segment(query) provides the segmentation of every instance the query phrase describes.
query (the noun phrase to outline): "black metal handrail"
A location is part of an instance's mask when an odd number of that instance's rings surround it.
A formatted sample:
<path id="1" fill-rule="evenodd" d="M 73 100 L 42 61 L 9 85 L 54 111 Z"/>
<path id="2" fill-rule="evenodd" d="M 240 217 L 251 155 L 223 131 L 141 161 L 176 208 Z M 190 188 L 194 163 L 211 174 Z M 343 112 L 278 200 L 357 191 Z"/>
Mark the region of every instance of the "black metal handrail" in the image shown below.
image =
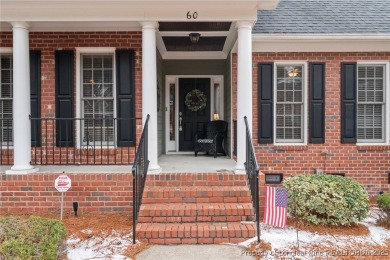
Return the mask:
<path id="1" fill-rule="evenodd" d="M 233 120 L 233 132 L 234 130 L 233 139 L 233 154 L 236 155 L 237 155 L 237 120 Z"/>
<path id="2" fill-rule="evenodd" d="M 249 128 L 247 118 L 245 115 L 244 119 L 246 127 L 246 158 L 245 167 L 247 178 L 247 183 L 249 187 L 250 191 L 251 199 L 253 205 L 256 222 L 257 230 L 257 234 L 258 242 L 260 242 L 260 220 L 259 213 L 260 215 L 259 204 L 259 179 L 258 177 L 259 169 L 254 151 L 251 134 Z"/>
<path id="3" fill-rule="evenodd" d="M 143 130 L 132 168 L 133 184 L 133 244 L 137 243 L 136 242 L 136 228 L 138 217 L 139 212 L 142 201 L 142 197 L 146 179 L 149 164 L 148 155 L 148 125 L 150 117 L 151 116 L 147 115 Z"/>

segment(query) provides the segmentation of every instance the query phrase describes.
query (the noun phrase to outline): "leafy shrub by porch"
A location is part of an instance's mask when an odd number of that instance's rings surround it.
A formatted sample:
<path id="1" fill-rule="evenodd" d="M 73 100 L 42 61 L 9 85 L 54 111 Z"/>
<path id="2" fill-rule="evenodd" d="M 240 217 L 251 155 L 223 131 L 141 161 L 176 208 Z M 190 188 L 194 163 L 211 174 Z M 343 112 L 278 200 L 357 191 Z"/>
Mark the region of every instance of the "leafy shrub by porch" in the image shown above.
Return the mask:
<path id="1" fill-rule="evenodd" d="M 288 191 L 288 208 L 290 213 L 302 220 L 316 224 L 329 225 L 349 225 L 355 222 L 363 219 L 367 216 L 369 209 L 369 200 L 368 193 L 361 184 L 354 180 L 334 175 L 298 175 L 287 178 L 283 181 L 283 185 Z M 295 208 L 294 197 L 296 201 L 296 210 Z"/>
<path id="2" fill-rule="evenodd" d="M 28 219 L 12 216 L 0 217 L 0 259 L 58 259 L 60 254 L 60 250 L 63 245 L 66 234 L 64 225 L 59 221 L 32 216 Z"/>
<path id="3" fill-rule="evenodd" d="M 383 193 L 377 198 L 377 202 L 379 209 L 379 215 L 378 213 L 379 220 L 378 218 L 379 223 L 384 225 L 388 227 L 390 227 L 390 193 Z"/>

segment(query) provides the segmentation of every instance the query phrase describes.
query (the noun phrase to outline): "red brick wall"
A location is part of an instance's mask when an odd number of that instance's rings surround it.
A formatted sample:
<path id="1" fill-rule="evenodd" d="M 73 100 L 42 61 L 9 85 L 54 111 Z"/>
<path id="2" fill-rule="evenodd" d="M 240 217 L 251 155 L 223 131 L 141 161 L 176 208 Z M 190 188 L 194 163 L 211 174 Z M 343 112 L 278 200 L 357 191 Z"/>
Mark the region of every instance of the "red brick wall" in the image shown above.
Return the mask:
<path id="1" fill-rule="evenodd" d="M 134 50 L 136 54 L 135 69 L 135 109 L 137 118 L 142 117 L 142 79 L 141 60 L 142 32 L 43 32 L 30 32 L 30 50 L 41 50 L 41 118 L 50 118 L 55 117 L 55 58 L 54 54 L 55 50 L 75 50 L 76 47 L 114 47 L 117 49 L 129 49 Z M 117 164 L 122 164 L 121 160 L 127 163 L 127 161 L 133 161 L 134 157 L 134 149 L 122 148 L 118 148 L 115 150 L 110 150 L 111 158 L 115 155 Z M 46 134 L 46 127 L 43 123 L 42 130 L 42 142 L 52 143 L 53 135 L 53 127 L 55 127 L 52 123 L 48 123 L 48 134 Z M 6 32 L 0 33 L 0 47 L 12 47 L 12 33 Z M 60 153 L 59 149 L 55 148 L 55 162 L 59 163 L 60 158 L 64 159 L 63 155 L 66 153 L 65 149 Z M 3 164 L 13 164 L 12 151 L 9 158 L 5 153 L 3 150 Z M 68 149 L 69 156 L 69 162 L 73 162 L 73 154 L 79 155 L 81 151 L 75 151 L 72 148 Z M 142 128 L 140 120 L 137 120 L 137 128 L 138 140 Z M 50 148 L 43 154 L 48 154 L 48 161 L 52 160 L 52 149 Z M 33 151 L 33 164 L 34 162 L 34 152 L 37 153 L 38 165 L 39 163 L 40 149 Z M 106 151 L 102 161 L 108 160 Z M 76 86 L 76 77 L 75 79 L 75 88 Z M 99 163 L 101 157 L 98 157 Z M 111 159 L 111 163 L 115 160 Z M 7 162 L 8 158 L 11 161 Z M 76 90 L 74 92 L 76 96 Z"/>
<path id="2" fill-rule="evenodd" d="M 79 210 L 98 211 L 125 211 L 131 213 L 132 207 L 132 177 L 131 173 L 112 173 L 102 174 L 79 173 L 75 174 L 68 174 L 72 181 L 72 187 L 64 194 L 64 211 L 72 211 L 72 202 L 79 202 Z M 47 173 L 38 173 L 40 174 L 18 175 L 2 175 L 0 182 L 0 213 L 17 213 L 47 210 L 52 210 L 56 211 L 60 209 L 60 198 L 61 194 L 54 188 L 54 182 L 59 174 Z"/>
<path id="3" fill-rule="evenodd" d="M 294 174 L 301 173 L 313 174 L 315 168 L 324 169 L 326 173 L 345 173 L 346 177 L 352 178 L 364 184 L 371 195 L 377 195 L 379 191 L 390 191 L 387 174 L 390 170 L 390 146 L 358 146 L 354 144 L 340 144 L 340 80 L 341 62 L 371 61 L 390 61 L 390 53 L 253 53 L 253 140 L 260 169 L 264 173 L 284 173 L 284 177 Z M 258 133 L 257 80 L 257 63 L 264 62 L 287 61 L 326 62 L 326 99 L 325 144 L 311 144 L 299 146 L 289 146 L 259 145 L 257 137 Z M 233 97 L 237 97 L 237 56 L 233 54 Z M 236 98 L 233 98 L 233 118 L 237 117 L 237 107 Z M 327 155 L 321 153 L 325 150 L 329 151 Z"/>

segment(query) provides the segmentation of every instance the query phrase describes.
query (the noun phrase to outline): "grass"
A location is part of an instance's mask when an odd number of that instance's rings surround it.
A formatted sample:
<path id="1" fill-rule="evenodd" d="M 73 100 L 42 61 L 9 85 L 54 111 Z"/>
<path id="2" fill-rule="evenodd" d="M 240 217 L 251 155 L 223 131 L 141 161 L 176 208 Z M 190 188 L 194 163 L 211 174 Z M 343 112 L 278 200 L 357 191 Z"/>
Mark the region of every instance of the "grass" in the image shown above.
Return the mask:
<path id="1" fill-rule="evenodd" d="M 8 216 L 6 217 L 0 217 L 0 259 L 13 259 L 17 260 L 42 259 L 58 259 L 61 254 L 66 236 L 65 226 L 60 221 L 33 216 L 32 216 L 27 219 L 16 216 Z"/>

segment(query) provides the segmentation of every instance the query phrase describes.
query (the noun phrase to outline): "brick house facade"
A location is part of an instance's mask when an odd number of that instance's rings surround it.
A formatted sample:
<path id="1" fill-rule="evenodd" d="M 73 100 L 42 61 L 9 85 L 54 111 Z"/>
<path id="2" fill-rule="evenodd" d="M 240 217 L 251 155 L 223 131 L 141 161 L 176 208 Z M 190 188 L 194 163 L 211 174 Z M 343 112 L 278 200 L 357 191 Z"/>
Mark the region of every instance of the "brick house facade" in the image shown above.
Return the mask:
<path id="1" fill-rule="evenodd" d="M 65 198 L 69 210 L 71 201 L 78 201 L 81 208 L 96 211 L 128 211 L 132 209 L 133 181 L 130 171 L 147 116 L 150 115 L 148 153 L 150 162 L 144 197 L 145 208 L 160 207 L 166 203 L 198 203 L 195 207 L 201 219 L 183 218 L 180 222 L 231 221 L 242 221 L 252 214 L 249 192 L 241 186 L 245 186 L 246 145 L 244 116 L 247 117 L 260 172 L 260 201 L 268 174 L 280 174 L 284 178 L 299 173 L 341 174 L 363 184 L 371 196 L 390 191 L 390 19 L 389 4 L 384 0 L 369 4 L 362 0 L 358 5 L 334 0 L 324 2 L 319 0 L 209 1 L 186 3 L 179 1 L 98 1 L 92 6 L 89 1 L 79 1 L 78 6 L 62 1 L 37 0 L 37 9 L 22 1 L 3 1 L 0 21 L 1 101 L 0 162 L 1 169 L 0 208 L 2 212 L 49 210 L 57 208 L 59 197 L 52 184 L 61 170 L 47 170 L 46 166 L 61 165 L 67 170 L 76 165 L 83 165 L 75 172 L 67 171 L 74 185 Z M 191 152 L 193 148 L 180 146 L 206 123 L 200 120 L 186 122 L 181 109 L 186 109 L 182 96 L 183 78 L 193 83 L 192 89 L 200 88 L 199 79 L 205 79 L 208 104 L 205 111 L 207 121 L 220 119 L 228 122 L 229 127 L 224 140 L 224 148 L 228 157 L 235 160 L 235 167 L 194 174 L 189 167 L 182 167 L 180 160 L 171 162 L 180 168 L 179 172 L 165 171 L 160 165 L 161 157 Z M 229 227 L 237 233 L 226 240 L 222 230 L 214 230 L 216 235 L 203 234 L 197 238 L 159 237 L 148 233 L 148 222 L 170 222 L 172 215 L 184 209 L 170 205 L 165 219 L 153 214 L 154 210 L 142 212 L 140 233 L 152 243 L 196 243 L 239 242 L 243 237 L 254 236 L 254 226 L 244 228 L 236 223 Z M 91 164 L 128 167 L 116 171 L 106 168 L 92 168 Z M 215 203 L 222 211 L 206 211 L 202 203 Z M 198 39 L 190 42 L 189 35 L 198 32 Z M 374 99 L 360 100 L 359 92 Z M 358 16 L 360 23 L 349 23 Z M 370 4 L 371 12 L 364 10 Z M 102 92 L 94 93 L 94 87 Z"/>

